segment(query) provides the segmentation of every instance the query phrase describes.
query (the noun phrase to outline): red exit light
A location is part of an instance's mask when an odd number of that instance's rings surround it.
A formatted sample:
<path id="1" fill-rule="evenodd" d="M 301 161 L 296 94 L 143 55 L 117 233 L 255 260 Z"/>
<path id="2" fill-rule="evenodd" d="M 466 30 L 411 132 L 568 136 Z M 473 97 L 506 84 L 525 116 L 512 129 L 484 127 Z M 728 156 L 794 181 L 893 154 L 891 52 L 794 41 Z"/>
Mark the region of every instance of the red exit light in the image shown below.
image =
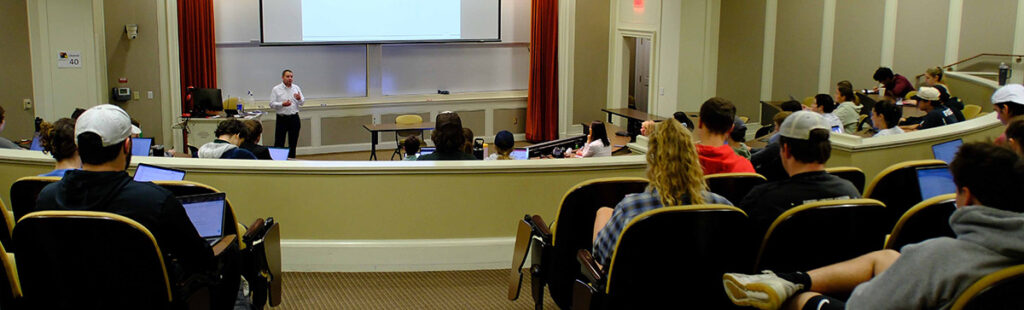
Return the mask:
<path id="1" fill-rule="evenodd" d="M 635 12 L 642 13 L 644 10 L 644 0 L 633 0 L 633 7 Z"/>

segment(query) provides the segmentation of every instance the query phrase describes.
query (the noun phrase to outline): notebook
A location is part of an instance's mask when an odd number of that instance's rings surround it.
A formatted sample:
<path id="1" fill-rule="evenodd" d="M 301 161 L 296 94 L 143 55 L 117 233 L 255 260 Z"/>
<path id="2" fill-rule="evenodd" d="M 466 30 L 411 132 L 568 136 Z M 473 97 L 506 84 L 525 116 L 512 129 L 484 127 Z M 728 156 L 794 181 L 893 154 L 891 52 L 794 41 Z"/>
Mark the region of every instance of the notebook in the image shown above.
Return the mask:
<path id="1" fill-rule="evenodd" d="M 289 151 L 289 148 L 268 147 L 268 149 L 270 153 L 271 158 L 274 160 L 287 160 Z"/>
<path id="2" fill-rule="evenodd" d="M 528 148 L 516 148 L 510 153 L 510 157 L 514 160 L 525 160 L 529 159 L 529 152 Z"/>
<path id="3" fill-rule="evenodd" d="M 956 187 L 953 181 L 953 178 L 949 169 L 945 167 L 934 167 L 930 168 L 917 168 L 917 175 L 922 201 L 937 196 L 945 194 L 956 193 Z"/>
<path id="4" fill-rule="evenodd" d="M 153 142 L 153 138 L 132 138 L 132 156 L 149 156 L 150 152 L 150 148 Z"/>
<path id="5" fill-rule="evenodd" d="M 933 145 L 932 147 L 934 158 L 946 162 L 947 164 L 951 163 L 956 153 L 960 147 L 963 143 L 962 139 L 958 139 L 950 141 Z"/>
<path id="6" fill-rule="evenodd" d="M 180 181 L 184 179 L 185 171 L 176 169 L 162 167 L 139 163 L 134 176 L 134 180 L 140 182 L 165 181 Z"/>
<path id="7" fill-rule="evenodd" d="M 223 226 L 223 219 L 225 211 L 225 193 L 211 193 L 209 194 L 204 194 L 178 197 L 178 198 L 199 235 L 208 241 L 210 245 L 217 243 L 223 236 L 224 231 Z"/>

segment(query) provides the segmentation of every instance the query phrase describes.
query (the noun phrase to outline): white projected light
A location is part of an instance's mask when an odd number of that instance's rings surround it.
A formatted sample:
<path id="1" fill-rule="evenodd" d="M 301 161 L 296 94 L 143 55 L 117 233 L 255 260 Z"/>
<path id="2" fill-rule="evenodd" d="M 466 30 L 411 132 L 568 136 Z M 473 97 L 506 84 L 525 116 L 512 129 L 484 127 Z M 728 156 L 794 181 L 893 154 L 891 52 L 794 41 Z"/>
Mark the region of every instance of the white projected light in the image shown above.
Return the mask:
<path id="1" fill-rule="evenodd" d="M 479 41 L 500 41 L 499 30 L 500 0 L 281 0 L 262 0 L 262 39 L 264 43 L 279 44 L 315 43 L 414 42 Z"/>

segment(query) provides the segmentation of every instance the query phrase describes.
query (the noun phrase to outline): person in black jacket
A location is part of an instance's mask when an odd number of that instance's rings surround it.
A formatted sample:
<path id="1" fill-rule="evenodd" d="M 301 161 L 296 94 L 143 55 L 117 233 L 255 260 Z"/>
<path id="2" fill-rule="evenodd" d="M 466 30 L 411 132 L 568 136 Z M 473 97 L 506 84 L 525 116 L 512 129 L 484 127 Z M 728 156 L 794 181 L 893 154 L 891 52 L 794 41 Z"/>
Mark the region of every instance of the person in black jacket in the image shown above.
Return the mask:
<path id="1" fill-rule="evenodd" d="M 260 122 L 253 120 L 246 120 L 242 122 L 247 129 L 243 138 L 243 141 L 239 147 L 249 151 L 255 155 L 257 159 L 266 160 L 272 160 L 269 150 L 266 146 L 260 145 L 261 135 L 263 130 L 262 125 Z"/>

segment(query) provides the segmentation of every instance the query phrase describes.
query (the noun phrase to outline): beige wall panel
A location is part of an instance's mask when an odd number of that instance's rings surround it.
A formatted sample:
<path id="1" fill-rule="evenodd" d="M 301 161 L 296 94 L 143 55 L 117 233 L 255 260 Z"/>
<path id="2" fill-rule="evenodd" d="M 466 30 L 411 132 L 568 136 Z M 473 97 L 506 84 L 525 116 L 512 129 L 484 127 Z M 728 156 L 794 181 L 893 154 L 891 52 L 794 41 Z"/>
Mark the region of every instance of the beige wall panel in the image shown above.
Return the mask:
<path id="1" fill-rule="evenodd" d="M 264 132 L 262 140 L 264 145 L 273 146 L 275 142 L 275 136 L 276 120 L 264 120 L 263 122 Z M 310 136 L 311 124 L 309 119 L 301 119 L 301 126 L 299 135 L 298 146 L 300 147 L 307 146 L 311 146 L 311 138 Z"/>
<path id="2" fill-rule="evenodd" d="M 956 59 L 965 59 L 983 53 L 1011 54 L 1013 50 L 1015 21 L 1017 16 L 1017 0 L 985 0 L 983 1 L 965 1 L 963 9 L 960 38 L 959 55 Z M 1000 61 L 1005 61 L 1004 59 L 994 60 L 994 65 L 998 65 Z M 971 69 L 962 65 L 959 70 L 969 70 Z M 990 65 L 987 71 L 991 71 L 995 67 Z"/>
<path id="3" fill-rule="evenodd" d="M 823 2 L 819 0 L 778 0 L 778 15 L 772 94 L 773 100 L 787 99 L 790 95 L 801 98 L 816 94 L 820 63 L 822 12 L 824 8 Z"/>
<path id="4" fill-rule="evenodd" d="M 144 137 L 155 137 L 155 143 L 170 143 L 163 140 L 162 122 L 164 115 L 160 99 L 159 52 L 159 42 L 156 30 L 158 26 L 156 16 L 158 1 L 119 0 L 104 0 L 105 41 L 107 62 L 107 80 L 104 89 L 115 87 L 128 87 L 139 94 L 139 99 L 117 104 L 141 123 Z M 137 38 L 131 41 L 125 36 L 125 24 L 137 24 L 140 30 Z M 118 82 L 118 78 L 127 78 L 128 84 L 122 84 Z M 154 92 L 154 99 L 147 99 L 147 91 Z M 96 104 L 84 102 L 78 106 L 88 107 Z"/>
<path id="5" fill-rule="evenodd" d="M 717 96 L 732 100 L 736 106 L 739 114 L 751 117 L 751 121 L 758 121 L 759 115 L 759 103 L 764 44 L 765 1 L 728 0 L 721 1 L 720 34 L 718 52 Z"/>
<path id="6" fill-rule="evenodd" d="M 855 89 L 872 88 L 875 83 L 872 78 L 874 71 L 880 66 L 883 24 L 883 12 L 886 0 L 861 0 L 859 1 L 837 1 L 836 8 L 831 80 L 829 85 L 833 86 L 841 80 L 848 80 L 853 84 Z"/>
<path id="7" fill-rule="evenodd" d="M 606 106 L 607 98 L 608 59 L 610 8 L 610 0 L 576 1 L 575 45 L 573 58 L 574 64 L 573 88 L 573 123 L 594 119 L 600 119 L 604 116 L 600 110 Z"/>
<path id="8" fill-rule="evenodd" d="M 475 136 L 483 136 L 486 134 L 485 127 L 485 111 L 481 110 L 475 111 L 456 111 L 460 117 L 462 124 L 464 128 L 468 128 L 472 130 Z"/>
<path id="9" fill-rule="evenodd" d="M 923 73 L 926 68 L 942 65 L 944 61 L 947 23 L 949 10 L 949 0 L 900 0 L 898 4 L 893 71 L 910 79 L 912 84 L 916 85 L 915 76 Z M 969 1 L 965 1 L 965 7 L 970 5 Z"/>
<path id="10" fill-rule="evenodd" d="M 13 141 L 24 138 L 31 138 L 34 131 L 33 121 L 36 113 L 32 109 L 26 110 L 22 107 L 22 99 L 33 99 L 33 90 L 32 71 L 30 57 L 29 40 L 26 1 L 0 1 L 0 28 L 4 32 L 0 37 L 0 57 L 3 61 L 3 65 L 0 65 L 0 95 L 0 105 L 5 111 L 6 115 L 5 119 L 6 123 L 5 128 L 0 135 Z"/>
<path id="11" fill-rule="evenodd" d="M 372 123 L 372 115 L 367 115 L 363 116 L 321 118 L 321 145 L 328 145 L 347 144 L 356 143 L 371 143 L 369 133 L 361 126 L 364 124 L 368 124 Z M 391 134 L 386 134 L 385 137 L 393 138 Z"/>
<path id="12" fill-rule="evenodd" d="M 507 130 L 514 134 L 519 133 L 525 133 L 525 127 L 526 109 L 495 109 L 493 117 L 493 123 L 495 134 L 502 130 Z"/>

